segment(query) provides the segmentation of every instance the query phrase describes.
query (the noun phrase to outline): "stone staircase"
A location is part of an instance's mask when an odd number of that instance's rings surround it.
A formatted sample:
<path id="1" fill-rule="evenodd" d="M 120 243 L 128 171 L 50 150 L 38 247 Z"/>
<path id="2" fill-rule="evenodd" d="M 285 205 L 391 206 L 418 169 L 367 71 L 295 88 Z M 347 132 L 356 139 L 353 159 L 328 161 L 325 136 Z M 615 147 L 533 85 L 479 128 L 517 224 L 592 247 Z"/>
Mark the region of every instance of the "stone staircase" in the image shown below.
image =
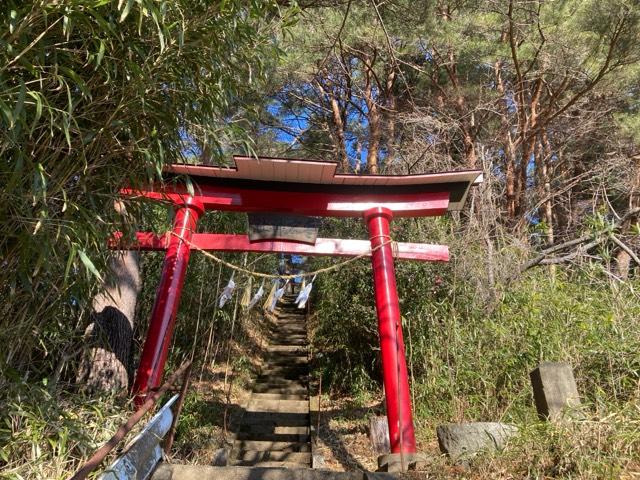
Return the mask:
<path id="1" fill-rule="evenodd" d="M 306 320 L 303 310 L 298 310 L 294 302 L 296 296 L 285 296 L 279 304 L 262 371 L 255 381 L 252 395 L 237 431 L 236 437 L 229 458 L 229 465 L 244 466 L 299 468 L 311 468 L 311 444 L 308 382 L 309 378 L 308 347 Z"/>
<path id="2" fill-rule="evenodd" d="M 313 469 L 310 421 L 308 341 L 305 314 L 294 305 L 295 296 L 290 295 L 283 298 L 278 307 L 262 370 L 255 382 L 249 402 L 237 428 L 236 435 L 226 466 L 184 465 L 161 463 L 153 473 L 151 480 L 398 480 L 396 476 L 386 473 L 375 473 L 359 471 L 341 472 Z"/>

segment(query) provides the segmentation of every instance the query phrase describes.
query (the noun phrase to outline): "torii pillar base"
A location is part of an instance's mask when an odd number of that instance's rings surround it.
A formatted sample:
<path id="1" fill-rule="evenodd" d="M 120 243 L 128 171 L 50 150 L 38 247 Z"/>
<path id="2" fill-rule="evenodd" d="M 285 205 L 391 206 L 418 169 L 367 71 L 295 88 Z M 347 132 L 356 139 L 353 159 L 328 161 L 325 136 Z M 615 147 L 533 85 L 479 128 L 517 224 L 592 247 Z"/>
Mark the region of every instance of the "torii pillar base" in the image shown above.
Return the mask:
<path id="1" fill-rule="evenodd" d="M 390 443 L 391 456 L 396 464 L 400 463 L 402 471 L 408 469 L 410 463 L 403 461 L 415 457 L 416 445 L 410 400 L 410 395 L 399 305 L 395 276 L 393 256 L 390 233 L 390 224 L 393 214 L 389 209 L 378 207 L 365 211 L 364 216 L 369 231 L 372 253 L 372 262 L 376 305 L 381 352 L 382 365 Z"/>

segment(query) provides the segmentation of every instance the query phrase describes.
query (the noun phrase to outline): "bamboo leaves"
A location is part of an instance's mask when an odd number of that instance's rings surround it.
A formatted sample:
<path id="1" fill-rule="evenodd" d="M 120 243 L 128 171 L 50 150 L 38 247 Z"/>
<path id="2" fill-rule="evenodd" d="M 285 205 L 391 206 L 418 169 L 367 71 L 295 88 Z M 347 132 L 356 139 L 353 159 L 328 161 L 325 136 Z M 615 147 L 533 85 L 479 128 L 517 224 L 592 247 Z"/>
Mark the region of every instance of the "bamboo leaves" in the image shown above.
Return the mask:
<path id="1" fill-rule="evenodd" d="M 201 154 L 206 139 L 212 138 L 222 147 L 206 152 L 214 161 L 236 145 L 242 130 L 227 120 L 240 112 L 240 117 L 252 111 L 241 99 L 249 94 L 253 102 L 259 97 L 253 91 L 261 85 L 247 82 L 249 64 L 254 72 L 278 53 L 275 47 L 279 10 L 274 0 L 252 4 L 231 0 L 221 9 L 214 0 L 168 2 L 151 0 L 63 0 L 52 2 L 10 0 L 0 11 L 0 255 L 5 271 L 0 294 L 7 306 L 47 324 L 66 303 L 66 298 L 48 299 L 49 318 L 25 313 L 39 307 L 46 292 L 74 285 L 76 298 L 84 301 L 105 269 L 106 238 L 114 230 L 128 231 L 135 227 L 113 211 L 113 199 L 123 184 L 135 185 L 157 179 L 164 163 L 183 162 Z M 150 210 L 128 205 L 132 220 L 143 223 Z M 14 357 L 19 362 L 31 355 L 27 347 Z"/>

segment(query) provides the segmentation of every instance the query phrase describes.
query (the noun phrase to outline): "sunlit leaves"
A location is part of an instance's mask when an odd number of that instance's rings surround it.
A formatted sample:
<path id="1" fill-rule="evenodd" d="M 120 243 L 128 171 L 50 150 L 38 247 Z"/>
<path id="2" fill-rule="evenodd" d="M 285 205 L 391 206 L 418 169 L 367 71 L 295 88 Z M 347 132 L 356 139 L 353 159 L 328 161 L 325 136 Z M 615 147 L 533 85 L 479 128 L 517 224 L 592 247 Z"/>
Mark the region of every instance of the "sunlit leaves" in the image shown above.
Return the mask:
<path id="1" fill-rule="evenodd" d="M 89 290 L 104 277 L 106 239 L 111 232 L 145 225 L 144 208 L 129 204 L 127 220 L 113 211 L 113 198 L 123 185 L 145 183 L 158 178 L 165 163 L 188 160 L 195 153 L 184 145 L 196 145 L 201 152 L 207 138 L 214 138 L 230 150 L 237 144 L 238 131 L 228 120 L 236 110 L 243 112 L 243 97 L 264 78 L 263 66 L 278 54 L 273 41 L 285 11 L 273 1 L 249 3 L 231 0 L 221 5 L 218 1 L 94 0 L 64 0 L 56 2 L 14 1 L 0 8 L 0 126 L 0 226 L 0 259 L 3 263 L 3 283 L 0 292 L 12 318 L 20 317 L 46 323 L 67 303 L 71 288 L 81 303 L 89 301 Z M 223 150 L 209 149 L 208 161 L 216 161 Z M 14 359 L 28 358 L 30 350 L 26 347 Z M 33 314 L 39 308 L 46 308 L 50 316 Z M 251 68 L 253 85 L 247 81 Z"/>

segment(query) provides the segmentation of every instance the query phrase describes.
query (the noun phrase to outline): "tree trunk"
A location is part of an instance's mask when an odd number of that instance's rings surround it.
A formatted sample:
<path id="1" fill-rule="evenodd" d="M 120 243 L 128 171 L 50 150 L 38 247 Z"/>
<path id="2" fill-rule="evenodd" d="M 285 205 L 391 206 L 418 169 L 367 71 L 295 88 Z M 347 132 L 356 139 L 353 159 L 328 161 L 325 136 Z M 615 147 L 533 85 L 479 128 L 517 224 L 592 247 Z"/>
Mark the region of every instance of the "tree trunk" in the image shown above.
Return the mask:
<path id="1" fill-rule="evenodd" d="M 545 200 L 543 205 L 542 216 L 546 226 L 547 245 L 552 245 L 555 241 L 553 210 L 553 204 L 551 186 L 551 181 L 549 171 L 549 163 L 553 154 L 546 130 L 542 130 L 542 139 L 540 165 L 541 169 L 540 172 L 541 176 L 540 179 L 543 189 L 543 197 Z"/>
<path id="2" fill-rule="evenodd" d="M 378 156 L 381 134 L 380 115 L 379 108 L 374 97 L 372 82 L 372 70 L 374 61 L 367 56 L 363 59 L 365 74 L 365 85 L 364 96 L 368 111 L 368 126 L 369 132 L 367 156 L 367 168 L 369 173 L 374 174 L 379 174 Z"/>
<path id="3" fill-rule="evenodd" d="M 91 322 L 84 333 L 89 345 L 80 366 L 78 376 L 78 383 L 88 390 L 119 393 L 126 393 L 128 388 L 132 371 L 131 360 L 134 320 L 137 298 L 141 288 L 141 279 L 138 262 L 138 253 L 133 251 L 115 253 L 110 263 L 111 277 L 103 291 L 95 296 L 92 307 Z"/>
<path id="4" fill-rule="evenodd" d="M 330 102 L 333 118 L 335 137 L 335 148 L 337 152 L 338 162 L 344 173 L 349 173 L 351 169 L 348 161 L 348 157 L 346 149 L 345 130 L 343 119 L 343 115 L 337 99 L 333 94 L 330 94 Z"/>
<path id="5" fill-rule="evenodd" d="M 387 76 L 385 94 L 386 106 L 385 115 L 387 132 L 386 130 L 387 162 L 388 165 L 394 165 L 396 160 L 396 131 L 395 118 L 397 113 L 396 110 L 396 98 L 393 90 L 396 77 L 396 72 L 392 66 L 387 72 Z"/>

